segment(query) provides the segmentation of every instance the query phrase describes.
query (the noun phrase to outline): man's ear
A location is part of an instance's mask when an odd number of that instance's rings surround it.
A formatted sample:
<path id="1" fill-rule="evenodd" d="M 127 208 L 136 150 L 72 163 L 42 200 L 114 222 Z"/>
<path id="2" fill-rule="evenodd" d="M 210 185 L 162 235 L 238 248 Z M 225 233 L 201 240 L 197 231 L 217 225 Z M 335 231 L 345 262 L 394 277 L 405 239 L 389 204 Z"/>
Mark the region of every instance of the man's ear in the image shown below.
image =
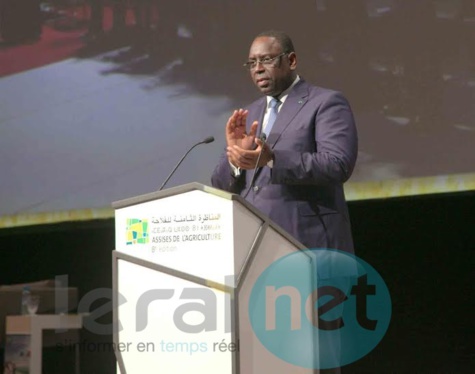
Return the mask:
<path id="1" fill-rule="evenodd" d="M 297 67 L 297 57 L 295 52 L 290 52 L 288 55 L 290 69 L 293 70 L 295 70 Z"/>

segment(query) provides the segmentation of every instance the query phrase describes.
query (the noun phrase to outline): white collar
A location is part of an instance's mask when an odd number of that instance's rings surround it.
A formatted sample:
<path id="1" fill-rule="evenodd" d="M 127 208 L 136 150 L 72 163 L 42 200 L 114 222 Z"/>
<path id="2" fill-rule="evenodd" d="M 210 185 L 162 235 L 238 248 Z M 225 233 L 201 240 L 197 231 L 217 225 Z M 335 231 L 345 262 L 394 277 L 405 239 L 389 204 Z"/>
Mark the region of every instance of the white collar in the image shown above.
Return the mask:
<path id="1" fill-rule="evenodd" d="M 288 96 L 288 95 L 294 86 L 300 81 L 300 78 L 297 74 L 297 76 L 291 85 L 276 98 L 283 104 Z M 266 96 L 267 102 L 267 107 L 269 107 L 269 104 L 272 99 L 274 99 L 274 97 L 272 96 Z M 280 107 L 282 106 L 281 104 Z"/>

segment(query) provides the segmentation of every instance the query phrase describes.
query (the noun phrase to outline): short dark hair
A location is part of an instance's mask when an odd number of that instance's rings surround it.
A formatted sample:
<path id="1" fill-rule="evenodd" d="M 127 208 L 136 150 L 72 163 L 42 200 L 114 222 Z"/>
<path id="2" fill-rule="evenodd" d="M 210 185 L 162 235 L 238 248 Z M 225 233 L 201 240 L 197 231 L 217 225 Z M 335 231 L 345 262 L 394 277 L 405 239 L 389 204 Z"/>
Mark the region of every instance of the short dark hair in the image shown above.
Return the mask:
<path id="1" fill-rule="evenodd" d="M 275 30 L 268 30 L 263 32 L 262 32 L 256 36 L 256 38 L 263 37 L 268 37 L 275 38 L 278 42 L 280 46 L 281 46 L 284 53 L 288 53 L 295 52 L 295 49 L 292 41 L 290 37 L 285 33 L 281 31 Z"/>

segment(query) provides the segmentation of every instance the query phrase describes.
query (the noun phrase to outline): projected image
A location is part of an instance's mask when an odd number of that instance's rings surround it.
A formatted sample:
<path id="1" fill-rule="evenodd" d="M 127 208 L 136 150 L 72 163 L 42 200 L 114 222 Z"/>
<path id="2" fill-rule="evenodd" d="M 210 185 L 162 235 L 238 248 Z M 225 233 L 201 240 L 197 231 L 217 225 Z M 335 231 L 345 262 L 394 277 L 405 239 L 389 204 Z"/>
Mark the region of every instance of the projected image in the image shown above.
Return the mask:
<path id="1" fill-rule="evenodd" d="M 475 4 L 467 0 L 304 0 L 297 2 L 278 0 L 206 0 L 202 1 L 120 0 L 57 0 L 45 1 L 1 0 L 0 33 L 0 166 L 3 171 L 0 187 L 0 216 L 6 217 L 1 225 L 21 224 L 17 216 L 60 211 L 82 211 L 93 216 L 103 208 L 110 215 L 110 202 L 157 190 L 188 147 L 209 136 L 215 136 L 216 142 L 196 148 L 168 182 L 167 187 L 195 181 L 210 185 L 210 175 L 225 145 L 224 126 L 232 110 L 243 106 L 260 96 L 243 65 L 254 36 L 265 29 L 282 29 L 293 38 L 298 58 L 298 71 L 302 78 L 316 85 L 342 91 L 349 100 L 355 114 L 359 136 L 358 165 L 345 187 L 349 200 L 475 188 L 475 43 Z M 408 190 L 393 187 L 401 181 L 408 181 Z"/>
<path id="2" fill-rule="evenodd" d="M 474 121 L 475 117 L 474 107 L 468 103 L 474 100 L 475 68 L 473 45 L 470 41 L 475 31 L 474 7 L 471 1 L 424 1 L 362 1 L 348 2 L 321 2 L 320 22 L 321 28 L 317 34 L 324 34 L 318 53 L 325 65 L 318 70 L 328 78 L 328 85 L 337 85 L 347 92 L 357 110 L 359 121 L 361 152 L 359 162 L 359 179 L 382 179 L 473 172 Z"/>

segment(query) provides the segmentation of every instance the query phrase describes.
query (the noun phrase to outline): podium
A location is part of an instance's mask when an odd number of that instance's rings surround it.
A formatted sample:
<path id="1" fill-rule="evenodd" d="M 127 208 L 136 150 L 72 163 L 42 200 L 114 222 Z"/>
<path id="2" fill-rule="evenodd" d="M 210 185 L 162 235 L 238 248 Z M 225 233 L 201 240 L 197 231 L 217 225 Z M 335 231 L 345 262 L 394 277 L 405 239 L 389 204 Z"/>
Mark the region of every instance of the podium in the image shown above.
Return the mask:
<path id="1" fill-rule="evenodd" d="M 181 374 L 200 373 L 215 374 L 286 374 L 315 373 L 315 369 L 296 366 L 272 354 L 259 339 L 251 322 L 254 311 L 249 299 L 254 285 L 264 271 L 275 261 L 294 252 L 308 274 L 310 291 L 316 267 L 313 259 L 302 250 L 304 246 L 239 196 L 196 183 L 192 183 L 161 191 L 114 202 L 116 246 L 113 256 L 114 345 L 119 373 L 135 374 L 140 373 Z M 314 352 L 314 336 L 308 334 L 303 344 Z M 290 313 L 290 318 L 300 318 L 300 313 Z M 312 311 L 305 310 L 306 315 L 313 315 Z M 283 341 L 282 345 L 293 343 Z"/>

